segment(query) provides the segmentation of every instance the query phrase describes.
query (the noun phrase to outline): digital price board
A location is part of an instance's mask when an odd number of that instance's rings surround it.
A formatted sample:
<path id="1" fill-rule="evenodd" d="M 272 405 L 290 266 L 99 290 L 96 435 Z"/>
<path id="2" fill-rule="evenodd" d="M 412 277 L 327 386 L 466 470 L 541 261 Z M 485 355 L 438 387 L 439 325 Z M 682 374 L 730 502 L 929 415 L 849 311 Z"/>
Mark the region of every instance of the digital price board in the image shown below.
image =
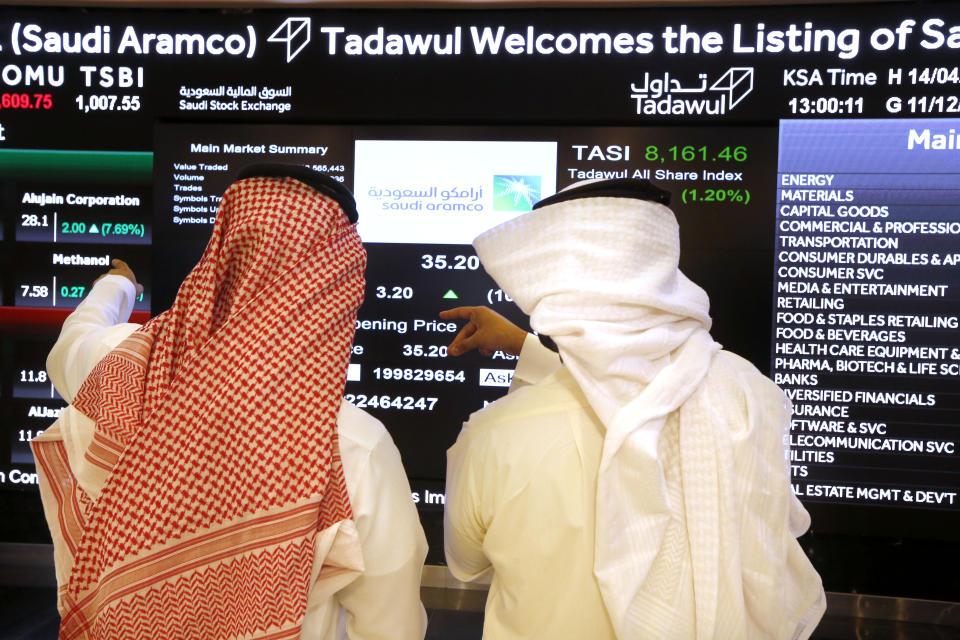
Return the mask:
<path id="1" fill-rule="evenodd" d="M 804 544 L 830 589 L 902 595 L 905 582 L 917 597 L 955 599 L 956 577 L 910 580 L 923 564 L 958 551 L 960 472 L 956 431 L 960 416 L 960 298 L 957 244 L 960 229 L 960 4 L 946 2 L 733 7 L 505 10 L 112 10 L 40 7 L 0 8 L 0 245 L 0 374 L 2 542 L 45 541 L 28 443 L 63 407 L 43 367 L 61 321 L 116 256 L 128 262 L 144 285 L 134 320 L 164 311 L 205 245 L 222 193 L 242 166 L 260 161 L 311 165 L 354 190 L 369 260 L 366 299 L 358 318 L 345 396 L 383 421 L 400 449 L 431 543 L 430 562 L 443 562 L 439 520 L 443 502 L 444 452 L 469 414 L 506 393 L 516 361 L 508 354 L 449 356 L 445 351 L 458 326 L 437 317 L 440 310 L 459 305 L 488 305 L 525 327 L 525 318 L 483 270 L 469 242 L 482 230 L 528 211 L 532 203 L 582 179 L 647 178 L 671 192 L 681 231 L 681 269 L 710 294 L 714 338 L 772 376 L 795 406 L 788 452 L 794 489 L 814 517 Z M 894 583 L 851 564 L 863 554 L 886 557 Z"/>

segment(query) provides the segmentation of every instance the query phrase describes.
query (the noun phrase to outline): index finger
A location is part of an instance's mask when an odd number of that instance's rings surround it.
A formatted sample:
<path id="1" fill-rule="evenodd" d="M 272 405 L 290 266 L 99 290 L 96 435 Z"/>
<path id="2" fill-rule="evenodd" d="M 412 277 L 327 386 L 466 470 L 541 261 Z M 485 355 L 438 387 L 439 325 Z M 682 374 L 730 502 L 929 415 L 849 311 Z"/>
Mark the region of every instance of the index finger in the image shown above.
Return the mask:
<path id="1" fill-rule="evenodd" d="M 466 306 L 462 307 L 458 307 L 446 310 L 440 311 L 438 315 L 443 319 L 447 320 L 452 319 L 458 319 L 473 320 L 476 307 L 471 307 Z"/>
<path id="2" fill-rule="evenodd" d="M 468 352 L 476 347 L 474 337 L 477 332 L 477 326 L 472 322 L 468 322 L 457 334 L 448 346 L 448 355 L 457 356 Z"/>

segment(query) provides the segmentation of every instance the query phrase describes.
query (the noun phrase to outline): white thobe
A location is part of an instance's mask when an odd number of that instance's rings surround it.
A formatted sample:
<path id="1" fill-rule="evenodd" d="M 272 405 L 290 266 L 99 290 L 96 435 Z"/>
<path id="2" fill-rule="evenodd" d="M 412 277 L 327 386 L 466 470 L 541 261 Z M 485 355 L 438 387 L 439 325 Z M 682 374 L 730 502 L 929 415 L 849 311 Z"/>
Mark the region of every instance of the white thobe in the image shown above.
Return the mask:
<path id="1" fill-rule="evenodd" d="M 362 551 L 364 570 L 353 582 L 331 594 L 322 582 L 313 584 L 309 596 L 300 640 L 421 640 L 425 635 L 427 618 L 418 592 L 427 545 L 397 448 L 381 422 L 344 400 L 337 417 L 341 461 Z M 47 368 L 54 385 L 66 401 L 70 403 L 87 376 L 99 360 L 140 326 L 127 322 L 135 294 L 132 283 L 123 276 L 109 276 L 100 280 L 65 322 L 57 342 L 47 359 Z M 73 471 L 83 464 L 83 452 L 93 436 L 94 422 L 70 406 L 61 413 L 61 427 Z M 82 488 L 92 495 L 98 495 L 100 487 L 86 486 L 78 473 Z M 65 554 L 63 541 L 54 539 L 55 555 Z M 58 560 L 58 584 L 62 585 L 69 576 L 60 575 L 64 562 Z"/>
<path id="2" fill-rule="evenodd" d="M 445 522 L 445 553 L 451 572 L 460 580 L 471 581 L 493 570 L 484 623 L 484 640 L 616 640 L 594 571 L 597 481 L 605 430 L 569 370 L 561 366 L 558 357 L 528 335 L 519 360 L 510 394 L 471 416 L 453 447 L 448 449 Z M 692 588 L 689 559 L 680 552 L 669 559 L 672 571 L 684 573 L 683 589 Z M 741 372 L 753 369 L 738 357 L 721 351 L 718 362 Z M 805 520 L 803 506 L 791 495 L 790 522 Z M 663 445 L 668 446 L 677 430 L 677 413 L 667 421 Z M 750 611 L 760 619 L 775 620 L 786 613 L 773 610 Z M 692 607 L 674 612 L 677 618 L 692 626 L 695 615 Z M 669 638 L 693 638 L 692 628 L 675 628 Z M 671 492 L 679 491 L 675 470 L 667 471 Z M 762 416 L 745 416 L 744 420 L 759 420 Z M 693 597 L 677 599 L 690 605 Z M 755 553 L 747 546 L 744 553 Z"/>

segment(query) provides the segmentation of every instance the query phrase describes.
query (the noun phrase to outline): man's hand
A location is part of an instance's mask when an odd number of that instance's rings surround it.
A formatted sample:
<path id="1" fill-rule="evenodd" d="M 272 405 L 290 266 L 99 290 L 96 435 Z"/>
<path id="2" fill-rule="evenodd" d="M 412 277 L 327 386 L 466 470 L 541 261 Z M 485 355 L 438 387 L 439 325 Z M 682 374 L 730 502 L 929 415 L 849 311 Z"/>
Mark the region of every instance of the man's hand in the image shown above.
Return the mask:
<path id="1" fill-rule="evenodd" d="M 143 293 L 144 287 L 137 282 L 135 275 L 127 263 L 119 259 L 113 259 L 111 262 L 114 268 L 99 277 L 94 282 L 94 286 L 101 279 L 108 275 L 118 275 L 123 276 L 130 280 L 134 285 L 138 296 Z"/>
<path id="2" fill-rule="evenodd" d="M 469 321 L 459 332 L 448 347 L 448 354 L 455 356 L 461 355 L 477 348 L 484 356 L 489 356 L 498 350 L 514 355 L 519 355 L 527 333 L 496 312 L 486 307 L 476 306 L 474 307 L 459 307 L 443 311 L 439 314 L 442 319 L 464 319 Z"/>

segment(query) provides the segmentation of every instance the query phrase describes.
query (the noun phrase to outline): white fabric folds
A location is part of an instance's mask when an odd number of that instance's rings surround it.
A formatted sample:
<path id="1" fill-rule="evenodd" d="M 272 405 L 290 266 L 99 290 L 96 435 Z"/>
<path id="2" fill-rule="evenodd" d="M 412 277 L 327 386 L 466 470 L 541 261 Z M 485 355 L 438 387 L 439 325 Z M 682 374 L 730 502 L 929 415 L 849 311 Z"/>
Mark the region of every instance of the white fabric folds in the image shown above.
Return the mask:
<path id="1" fill-rule="evenodd" d="M 617 635 L 621 640 L 656 638 L 783 638 L 791 640 L 808 638 L 822 615 L 825 602 L 820 579 L 795 540 L 809 525 L 808 516 L 791 492 L 783 442 L 791 411 L 783 393 L 747 362 L 720 349 L 710 336 L 709 300 L 705 292 L 679 272 L 679 230 L 671 210 L 663 205 L 631 198 L 591 197 L 556 203 L 505 223 L 476 238 L 474 245 L 486 270 L 529 316 L 533 329 L 554 339 L 567 366 L 606 429 L 598 482 L 594 572 Z"/>

